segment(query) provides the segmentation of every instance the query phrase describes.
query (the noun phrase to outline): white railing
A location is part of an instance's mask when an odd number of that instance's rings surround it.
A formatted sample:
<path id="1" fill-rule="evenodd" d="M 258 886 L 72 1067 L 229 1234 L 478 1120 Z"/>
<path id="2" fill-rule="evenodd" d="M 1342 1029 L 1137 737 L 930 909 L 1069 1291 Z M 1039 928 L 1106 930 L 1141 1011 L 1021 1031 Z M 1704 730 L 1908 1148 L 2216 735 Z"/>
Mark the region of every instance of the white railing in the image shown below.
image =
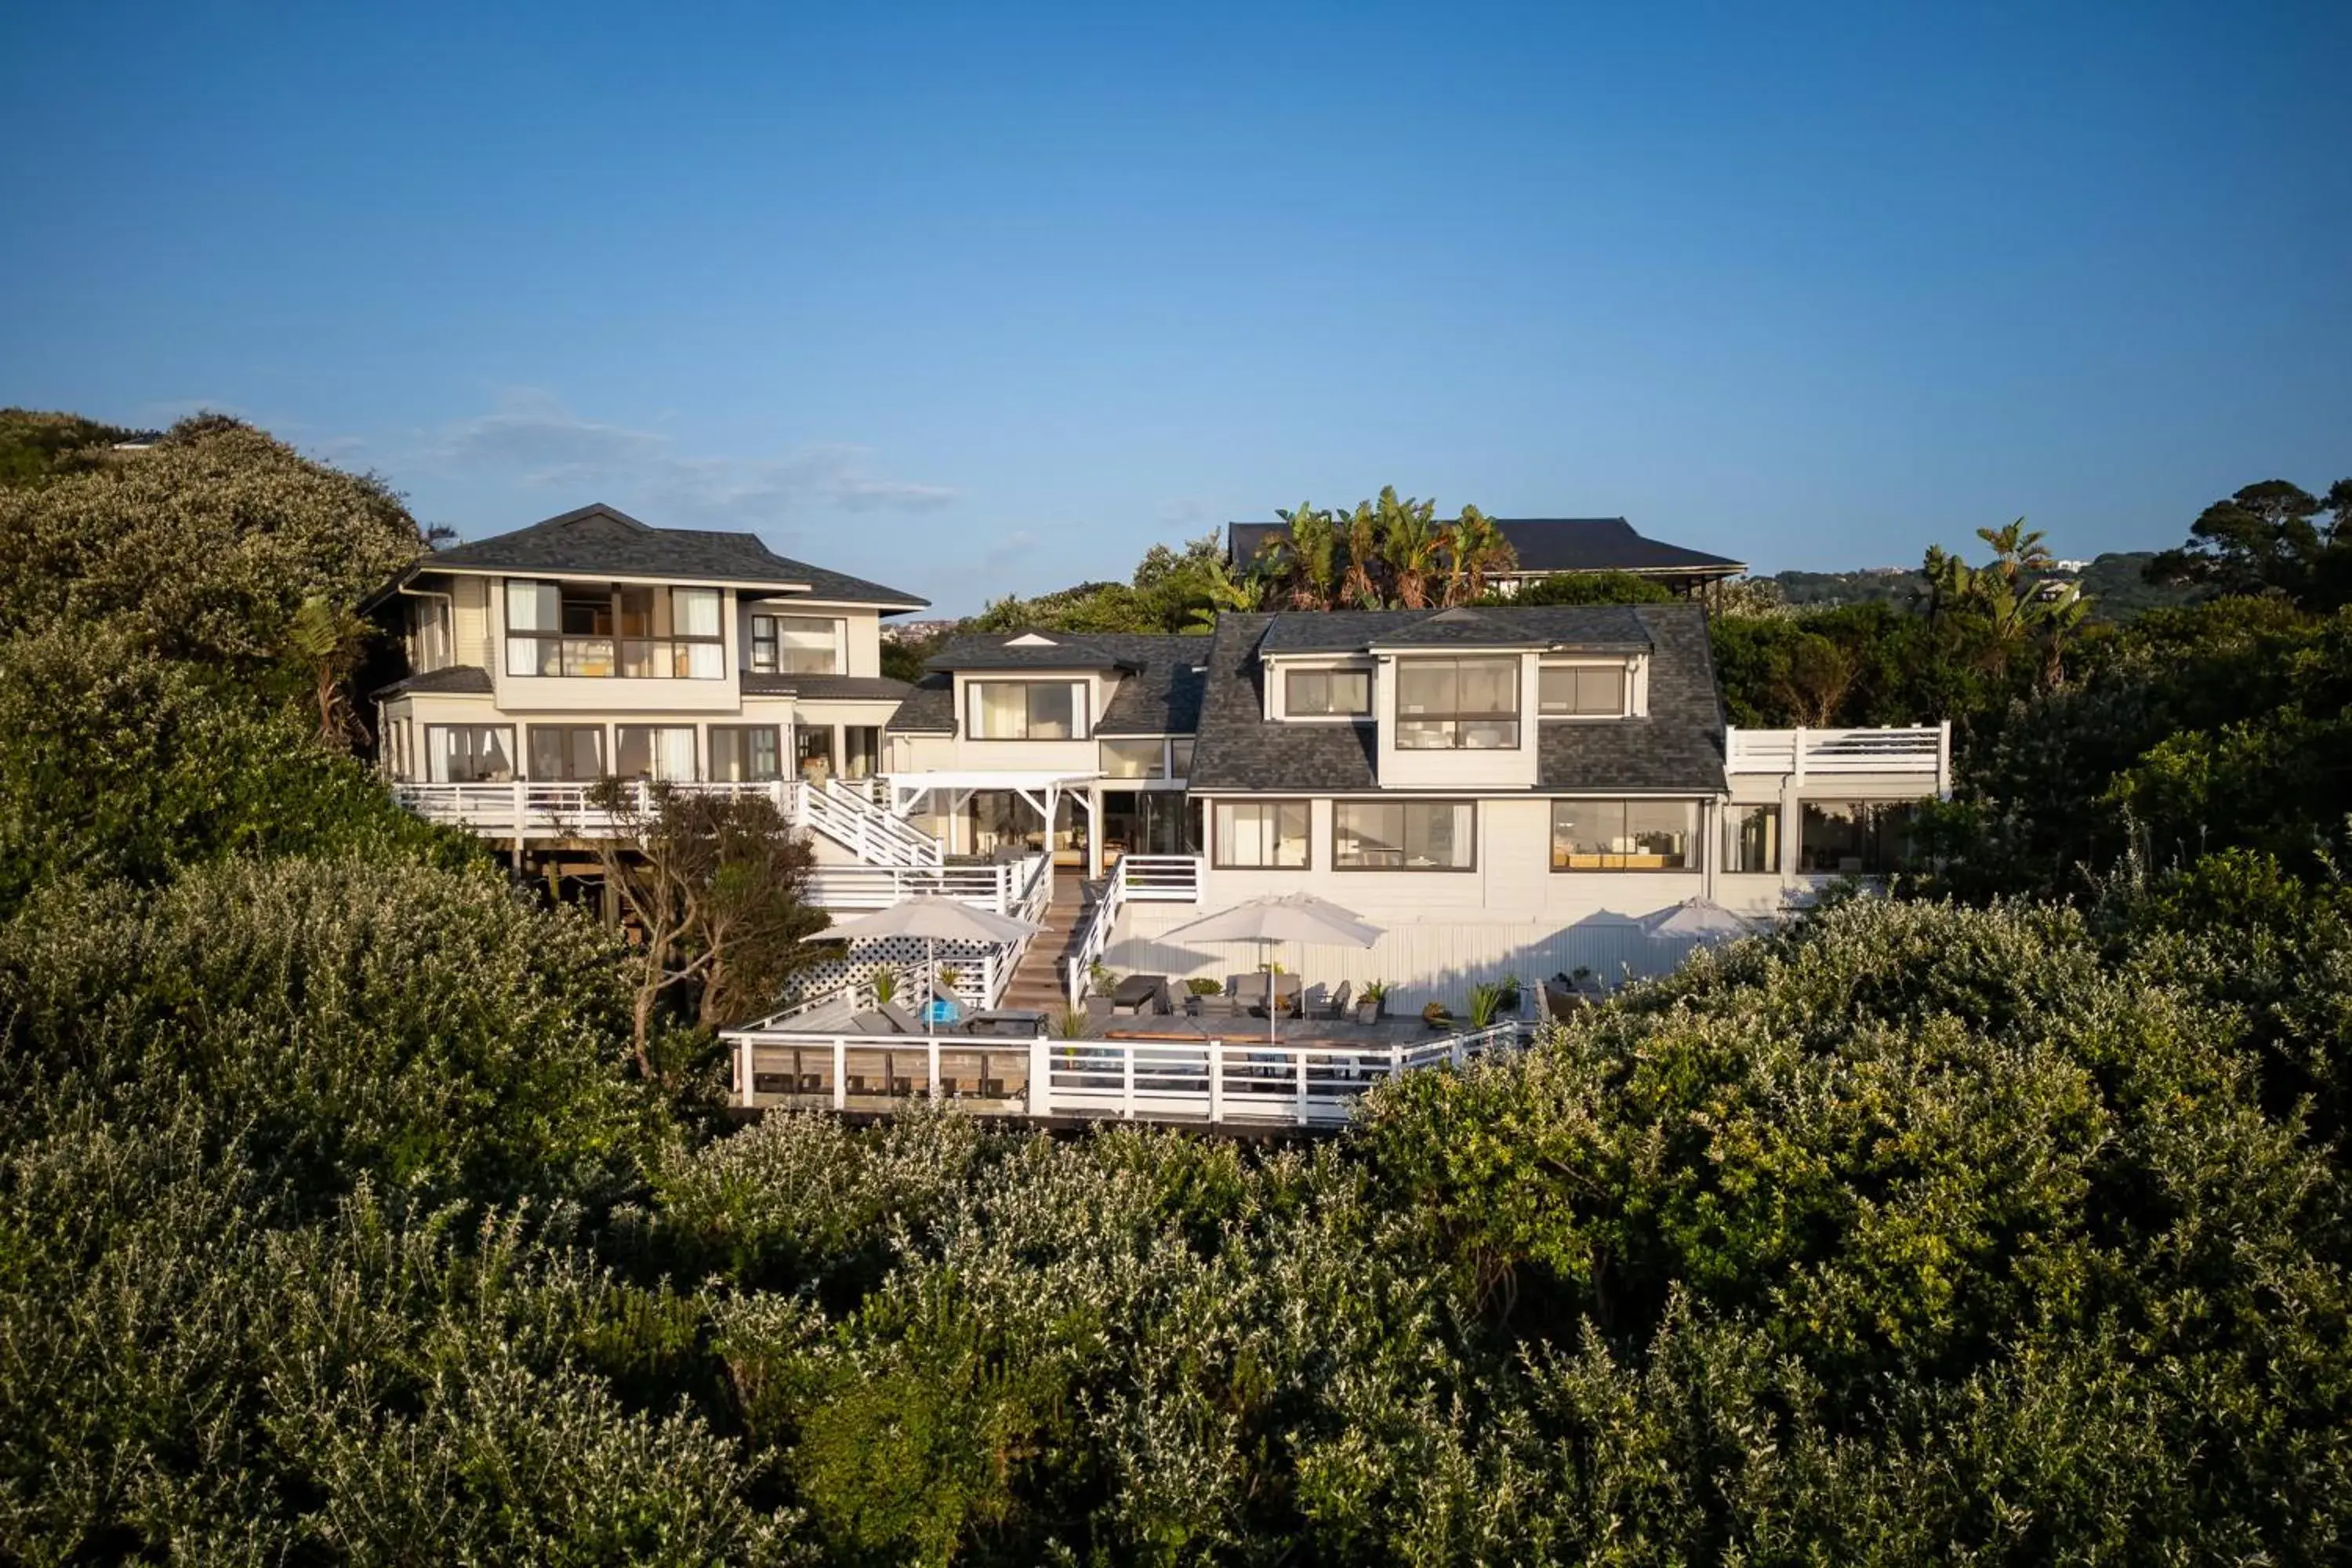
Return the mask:
<path id="1" fill-rule="evenodd" d="M 1053 900 L 1055 872 L 1051 851 L 1034 856 L 1016 865 L 1021 877 L 1006 912 L 1036 925 L 1045 924 Z M 1022 938 L 1011 943 L 1001 952 L 992 948 L 982 966 L 986 1007 L 994 1007 L 1002 1002 L 1034 938 Z"/>
<path id="2" fill-rule="evenodd" d="M 961 900 L 1002 913 L 1015 914 L 1036 856 L 1025 862 L 999 864 L 951 865 L 935 868 L 861 865 L 818 865 L 810 873 L 810 901 L 823 908 L 840 910 L 888 909 L 916 895 L 940 895 Z"/>
<path id="3" fill-rule="evenodd" d="M 1082 1003 L 1091 969 L 1108 950 L 1121 909 L 1129 901 L 1198 901 L 1201 861 L 1199 857 L 1124 855 L 1112 869 L 1066 964 L 1066 992 L 1073 1007 Z"/>
<path id="4" fill-rule="evenodd" d="M 1801 782 L 1811 773 L 1855 774 L 1914 777 L 1931 783 L 1938 791 L 1948 787 L 1950 747 L 1948 721 L 1933 726 L 1835 729 L 1743 730 L 1736 727 L 1727 730 L 1726 764 L 1727 773 L 1790 775 Z"/>
<path id="5" fill-rule="evenodd" d="M 493 784 L 397 784 L 392 786 L 400 804 L 418 816 L 498 837 L 606 837 L 623 829 L 609 812 L 593 803 L 602 784 L 516 781 Z M 940 868 L 945 858 L 938 840 L 874 803 L 871 795 L 834 781 L 819 786 L 793 779 L 751 783 L 678 783 L 668 786 L 678 793 L 766 796 L 788 821 L 823 833 L 874 867 Z M 649 805 L 649 786 L 641 781 L 631 786 L 639 814 Z"/>
<path id="6" fill-rule="evenodd" d="M 737 1100 L 745 1108 L 783 1098 L 829 1099 L 835 1110 L 887 1110 L 893 1103 L 942 1097 L 949 1077 L 944 1065 L 983 1058 L 977 1081 L 1001 1086 L 974 1108 L 976 1114 L 1317 1128 L 1341 1126 L 1372 1087 L 1412 1070 L 1465 1063 L 1519 1047 L 1523 1026 L 1516 1021 L 1414 1044 L 1287 1044 L 1244 1040 L 1012 1039 L 964 1035 L 879 1036 L 803 1033 L 761 1026 L 725 1032 L 734 1056 Z M 761 1090 L 761 1078 L 788 1079 L 789 1089 Z M 880 1089 L 849 1087 L 879 1077 Z"/>

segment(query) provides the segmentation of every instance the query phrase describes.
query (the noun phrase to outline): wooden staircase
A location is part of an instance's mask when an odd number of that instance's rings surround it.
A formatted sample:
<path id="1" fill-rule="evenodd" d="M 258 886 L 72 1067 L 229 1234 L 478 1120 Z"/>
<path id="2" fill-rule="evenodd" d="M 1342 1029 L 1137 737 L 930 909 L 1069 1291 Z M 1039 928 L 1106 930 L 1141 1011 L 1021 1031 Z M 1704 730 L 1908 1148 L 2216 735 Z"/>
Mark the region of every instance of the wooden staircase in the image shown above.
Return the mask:
<path id="1" fill-rule="evenodd" d="M 1078 935 L 1096 897 L 1079 876 L 1055 874 L 1051 904 L 1043 920 L 1045 932 L 1031 941 L 1000 1005 L 1005 1007 L 1033 1009 L 1056 1016 L 1069 1005 L 1066 983 L 1066 961 L 1077 944 Z"/>

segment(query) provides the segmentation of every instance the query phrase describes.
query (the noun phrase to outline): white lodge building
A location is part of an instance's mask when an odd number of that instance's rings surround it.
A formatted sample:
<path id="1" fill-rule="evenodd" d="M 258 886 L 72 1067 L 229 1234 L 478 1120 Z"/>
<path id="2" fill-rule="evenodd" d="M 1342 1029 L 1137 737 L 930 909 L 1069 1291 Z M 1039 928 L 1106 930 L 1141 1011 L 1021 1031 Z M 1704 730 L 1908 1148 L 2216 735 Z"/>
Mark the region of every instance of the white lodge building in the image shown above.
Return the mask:
<path id="1" fill-rule="evenodd" d="M 585 786 L 604 774 L 772 793 L 817 844 L 819 902 L 864 910 L 930 889 L 1038 915 L 1055 902 L 1083 909 L 1061 936 L 990 961 L 975 1001 L 1003 1001 L 1018 970 L 1078 982 L 1089 963 L 1178 980 L 1250 968 L 1257 954 L 1178 947 L 1154 939 L 1176 924 L 1259 893 L 1310 890 L 1387 930 L 1377 948 L 1277 954 L 1328 983 L 1387 981 L 1398 1009 L 1501 976 L 1658 970 L 1682 956 L 1649 938 L 1639 920 L 1699 897 L 1750 915 L 1772 912 L 1838 878 L 1899 868 L 1911 804 L 1948 788 L 1949 747 L 1943 729 L 1740 731 L 1725 726 L 1700 605 L 1224 615 L 1213 637 L 1030 633 L 954 637 L 913 688 L 879 676 L 879 617 L 920 608 L 919 597 L 774 555 L 751 535 L 653 529 L 601 505 L 424 558 L 376 603 L 397 622 L 414 673 L 378 694 L 383 766 L 413 808 L 511 846 L 519 864 L 597 833 Z"/>

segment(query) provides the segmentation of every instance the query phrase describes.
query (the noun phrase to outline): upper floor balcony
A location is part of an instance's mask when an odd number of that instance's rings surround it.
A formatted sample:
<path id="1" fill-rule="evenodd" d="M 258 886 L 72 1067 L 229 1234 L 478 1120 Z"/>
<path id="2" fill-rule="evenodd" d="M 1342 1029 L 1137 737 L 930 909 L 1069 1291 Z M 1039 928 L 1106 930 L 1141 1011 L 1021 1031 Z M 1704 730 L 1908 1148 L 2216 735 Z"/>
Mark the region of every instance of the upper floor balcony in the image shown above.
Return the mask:
<path id="1" fill-rule="evenodd" d="M 1824 775 L 1915 782 L 1941 795 L 1950 786 L 1950 726 L 1947 721 L 1932 726 L 1857 728 L 1728 729 L 1726 733 L 1726 772 L 1732 775 L 1772 775 L 1801 782 Z"/>

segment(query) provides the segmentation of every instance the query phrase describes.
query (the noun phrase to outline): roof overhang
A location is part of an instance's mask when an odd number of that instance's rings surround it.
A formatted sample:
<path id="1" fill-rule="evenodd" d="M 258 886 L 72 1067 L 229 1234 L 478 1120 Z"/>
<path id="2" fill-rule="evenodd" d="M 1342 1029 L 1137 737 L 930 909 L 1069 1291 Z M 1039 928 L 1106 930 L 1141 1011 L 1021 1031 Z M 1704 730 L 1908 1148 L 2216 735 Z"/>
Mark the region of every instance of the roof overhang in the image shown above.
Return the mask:
<path id="1" fill-rule="evenodd" d="M 426 557 L 413 564 L 400 581 L 404 584 L 426 574 L 586 583 L 726 587 L 765 594 L 805 595 L 814 592 L 811 584 L 719 576 L 635 574 L 609 571 L 588 571 L 444 563 Z"/>

